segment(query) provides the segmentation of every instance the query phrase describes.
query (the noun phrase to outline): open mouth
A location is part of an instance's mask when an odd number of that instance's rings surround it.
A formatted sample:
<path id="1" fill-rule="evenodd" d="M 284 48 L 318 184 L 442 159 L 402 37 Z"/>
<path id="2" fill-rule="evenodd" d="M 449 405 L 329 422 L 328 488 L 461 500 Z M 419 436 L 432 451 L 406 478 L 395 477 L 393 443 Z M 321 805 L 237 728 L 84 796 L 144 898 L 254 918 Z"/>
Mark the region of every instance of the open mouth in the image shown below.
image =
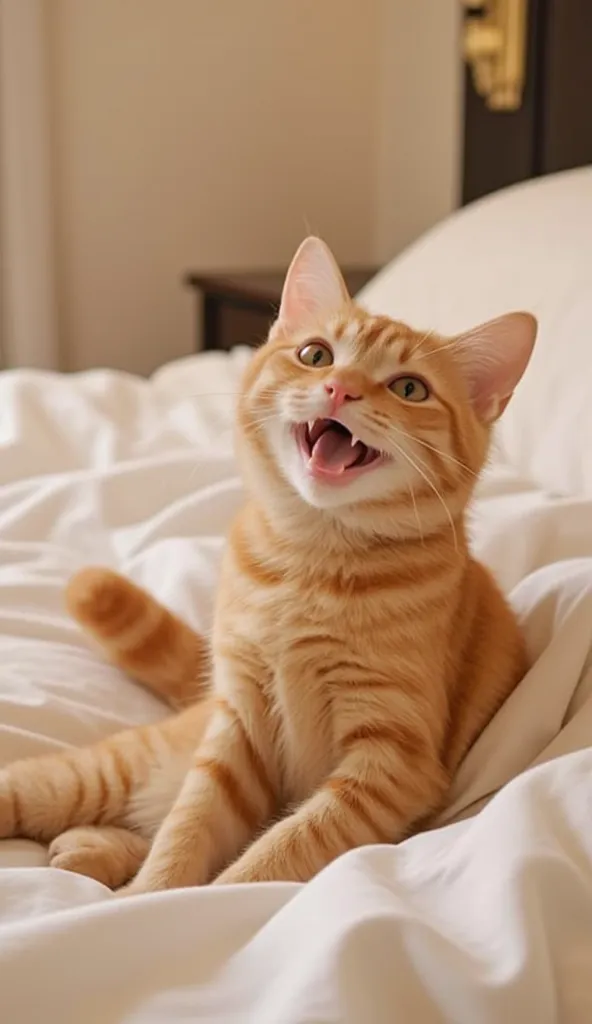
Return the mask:
<path id="1" fill-rule="evenodd" d="M 385 454 L 359 440 L 340 422 L 327 417 L 295 425 L 295 436 L 307 469 L 315 476 L 337 482 L 344 482 L 385 460 Z"/>

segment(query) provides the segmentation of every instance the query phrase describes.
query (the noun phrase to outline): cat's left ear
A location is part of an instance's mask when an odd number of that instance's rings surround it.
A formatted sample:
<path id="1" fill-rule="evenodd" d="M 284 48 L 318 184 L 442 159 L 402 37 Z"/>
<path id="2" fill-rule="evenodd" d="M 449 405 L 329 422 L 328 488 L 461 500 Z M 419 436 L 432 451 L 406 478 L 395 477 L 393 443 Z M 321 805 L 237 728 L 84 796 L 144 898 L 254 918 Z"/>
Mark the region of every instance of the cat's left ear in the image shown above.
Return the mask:
<path id="1" fill-rule="evenodd" d="M 508 403 L 528 364 L 534 347 L 538 324 L 534 316 L 524 312 L 515 312 L 489 321 L 457 337 L 451 349 L 465 377 L 476 413 L 483 422 L 491 423 L 499 417 Z"/>
<path id="2" fill-rule="evenodd" d="M 278 324 L 290 331 L 312 328 L 322 320 L 343 308 L 350 300 L 346 286 L 337 264 L 328 246 L 319 238 L 312 236 L 304 240 L 297 251 L 290 265 L 284 284 L 278 320 Z"/>

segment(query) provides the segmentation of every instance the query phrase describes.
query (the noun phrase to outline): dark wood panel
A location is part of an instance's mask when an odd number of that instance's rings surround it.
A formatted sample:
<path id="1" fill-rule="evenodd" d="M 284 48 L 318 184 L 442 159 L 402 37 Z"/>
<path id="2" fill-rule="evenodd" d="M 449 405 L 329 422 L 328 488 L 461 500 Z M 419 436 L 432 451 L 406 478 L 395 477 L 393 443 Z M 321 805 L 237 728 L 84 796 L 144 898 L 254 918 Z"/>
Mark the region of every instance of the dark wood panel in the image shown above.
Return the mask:
<path id="1" fill-rule="evenodd" d="M 543 70 L 541 82 L 540 166 L 542 174 L 592 163 L 592 0 L 553 0 L 548 6 L 545 44 L 542 56 Z"/>
<path id="2" fill-rule="evenodd" d="M 216 347 L 225 350 L 231 349 L 235 345 L 244 344 L 256 347 L 265 341 L 271 324 L 274 318 L 274 311 L 270 308 L 267 312 L 222 305 L 219 312 L 220 318 L 215 346 L 211 344 L 211 339 L 205 330 L 203 339 L 206 348 Z"/>

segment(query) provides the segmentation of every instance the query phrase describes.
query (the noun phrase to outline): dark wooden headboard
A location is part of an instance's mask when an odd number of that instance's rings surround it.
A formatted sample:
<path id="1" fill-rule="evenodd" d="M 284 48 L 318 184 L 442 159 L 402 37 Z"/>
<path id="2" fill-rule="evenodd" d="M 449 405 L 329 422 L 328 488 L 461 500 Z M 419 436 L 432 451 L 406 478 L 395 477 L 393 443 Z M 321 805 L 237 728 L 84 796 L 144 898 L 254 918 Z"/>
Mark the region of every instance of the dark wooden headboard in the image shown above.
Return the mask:
<path id="1" fill-rule="evenodd" d="M 469 68 L 465 74 L 464 148 L 462 198 L 463 204 L 505 186 L 544 174 L 592 163 L 592 0 L 528 0 L 527 20 L 526 78 L 522 104 L 517 111 L 491 111 L 475 90 Z"/>

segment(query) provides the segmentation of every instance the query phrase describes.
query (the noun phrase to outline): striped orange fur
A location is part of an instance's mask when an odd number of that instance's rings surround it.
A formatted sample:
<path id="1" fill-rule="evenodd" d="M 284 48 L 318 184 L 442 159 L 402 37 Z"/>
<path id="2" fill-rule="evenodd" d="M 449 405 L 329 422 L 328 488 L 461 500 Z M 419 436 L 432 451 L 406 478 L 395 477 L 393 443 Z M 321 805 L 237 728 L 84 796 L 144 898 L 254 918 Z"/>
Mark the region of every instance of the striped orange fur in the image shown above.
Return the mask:
<path id="1" fill-rule="evenodd" d="M 197 883 L 308 879 L 334 858 L 357 845 L 400 840 L 425 824 L 445 800 L 451 778 L 470 746 L 526 671 L 525 649 L 517 621 L 489 573 L 469 554 L 464 513 L 487 455 L 491 426 L 508 401 L 529 360 L 537 325 L 529 314 L 511 314 L 448 340 L 366 312 L 351 302 L 333 258 L 322 241 L 307 239 L 288 271 L 279 318 L 247 369 L 238 408 L 237 447 L 248 497 L 230 532 L 216 600 L 211 651 L 201 638 L 134 584 L 106 570 L 89 569 L 75 577 L 67 592 L 69 610 L 120 667 L 179 710 L 161 723 L 120 733 L 90 748 L 12 764 L 0 773 L 0 836 L 23 835 L 49 842 L 51 863 L 92 875 L 117 888 L 134 876 L 130 893 Z"/>
<path id="2" fill-rule="evenodd" d="M 210 657 L 207 642 L 167 609 L 130 581 L 107 569 L 90 567 L 76 574 L 66 589 L 66 604 L 70 613 L 99 645 L 108 649 L 111 660 L 126 672 L 174 707 L 182 708 L 204 696 L 208 689 L 210 678 Z"/>

